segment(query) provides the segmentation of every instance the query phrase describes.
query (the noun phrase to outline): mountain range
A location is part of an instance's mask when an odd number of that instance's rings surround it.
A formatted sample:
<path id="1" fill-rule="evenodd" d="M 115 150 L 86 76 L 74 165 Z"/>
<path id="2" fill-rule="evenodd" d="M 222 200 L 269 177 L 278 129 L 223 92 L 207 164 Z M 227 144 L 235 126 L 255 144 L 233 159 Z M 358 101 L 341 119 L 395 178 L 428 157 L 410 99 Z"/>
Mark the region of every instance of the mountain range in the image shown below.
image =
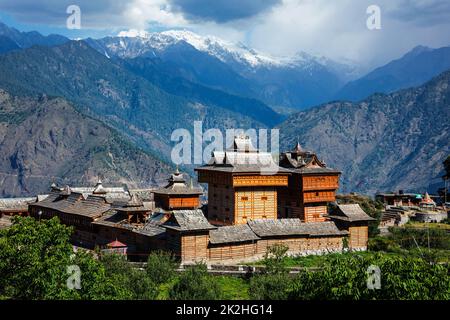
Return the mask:
<path id="1" fill-rule="evenodd" d="M 4 90 L 0 90 L 0 176 L 0 196 L 13 196 L 34 195 L 47 192 L 52 182 L 61 185 L 94 185 L 100 175 L 107 184 L 116 185 L 126 184 L 130 187 L 141 187 L 161 184 L 173 168 L 166 164 L 155 156 L 141 150 L 125 139 L 117 132 L 99 121 L 79 113 L 72 105 L 62 98 L 50 98 L 44 95 L 34 98 L 14 96 Z"/>
<path id="2" fill-rule="evenodd" d="M 449 105 L 443 90 L 448 74 L 443 73 L 440 86 L 425 82 L 445 71 L 450 55 L 448 48 L 432 49 L 419 46 L 404 56 L 357 79 L 360 73 L 357 66 L 303 53 L 287 58 L 272 57 L 239 44 L 233 44 L 214 37 L 205 37 L 183 30 L 136 34 L 124 33 L 114 37 L 73 41 L 58 35 L 43 36 L 35 32 L 21 32 L 0 23 L 0 90 L 14 101 L 29 101 L 27 124 L 60 121 L 66 126 L 68 118 L 60 120 L 54 115 L 47 117 L 43 111 L 35 114 L 31 111 L 45 104 L 47 113 L 53 105 L 70 105 L 70 115 L 77 114 L 80 127 L 90 127 L 86 122 L 94 121 L 107 132 L 113 132 L 116 139 L 100 141 L 116 151 L 126 145 L 139 151 L 146 160 L 133 164 L 133 156 L 117 153 L 115 162 L 124 164 L 120 173 L 115 173 L 100 164 L 88 171 L 83 165 L 78 172 L 65 171 L 47 155 L 57 171 L 50 174 L 60 182 L 66 177 L 71 181 L 91 179 L 96 175 L 110 176 L 117 181 L 127 181 L 139 185 L 152 185 L 167 171 L 172 144 L 171 135 L 174 129 L 183 128 L 192 131 L 194 120 L 203 121 L 203 128 L 281 128 L 282 146 L 289 149 L 297 138 L 308 148 L 318 152 L 331 166 L 343 171 L 341 191 L 355 191 L 369 193 L 381 190 L 401 188 L 414 191 L 434 190 L 438 183 L 441 152 L 448 152 L 448 129 L 444 124 L 427 128 L 426 119 L 437 122 L 448 116 Z M 30 194 L 38 191 L 38 185 L 27 177 L 40 177 L 22 163 L 39 164 L 32 152 L 22 152 L 21 161 L 14 160 L 15 137 L 11 133 L 0 146 L 1 151 L 8 146 L 1 175 L 5 177 L 0 191 L 4 195 Z M 92 163 L 89 152 L 77 151 L 78 158 L 67 150 L 69 142 L 59 143 L 61 137 L 56 135 L 53 153 L 67 154 L 67 163 Z M 26 127 L 8 124 L 8 115 L 0 119 L 0 125 L 7 126 L 17 134 Z M 430 97 L 443 94 L 434 110 Z M 154 169 L 155 179 L 143 173 L 147 166 Z M 426 168 L 420 177 L 412 178 L 411 174 L 422 167 Z M 347 102 L 328 102 L 342 96 Z M 3 101 L 0 105 L 0 113 L 7 106 Z M 41 155 L 38 162 L 47 163 L 45 157 Z M 193 174 L 191 165 L 183 169 Z M 431 150 L 430 157 L 424 155 L 425 150 Z M 20 110 L 20 103 L 12 104 Z M 24 135 L 28 140 L 33 141 L 32 137 Z M 413 86 L 419 87 L 398 91 Z"/>
<path id="3" fill-rule="evenodd" d="M 358 72 L 355 66 L 336 62 L 326 58 L 313 56 L 301 51 L 293 57 L 275 58 L 251 49 L 240 43 L 234 44 L 214 37 L 200 36 L 187 30 L 172 30 L 156 33 L 141 34 L 137 37 L 121 36 L 98 39 L 86 39 L 87 43 L 101 53 L 108 57 L 126 59 L 142 58 L 151 60 L 158 58 L 172 75 L 184 78 L 193 82 L 240 96 L 254 98 L 274 107 L 285 107 L 297 109 L 303 109 L 328 100 L 343 86 L 345 82 L 357 76 Z"/>
<path id="4" fill-rule="evenodd" d="M 406 88 L 420 85 L 430 80 L 435 76 L 449 69 L 450 69 L 450 47 L 444 47 L 436 49 L 432 49 L 424 46 L 417 46 L 402 57 L 372 71 L 361 78 L 348 83 L 336 94 L 335 99 L 357 101 L 363 99 L 373 93 L 389 93 Z"/>
<path id="5" fill-rule="evenodd" d="M 450 70 L 421 86 L 402 90 L 389 94 L 375 94 L 359 102 L 331 102 L 307 111 L 294 114 L 280 125 L 282 147 L 287 148 L 295 144 L 298 136 L 305 148 L 315 151 L 331 166 L 342 171 L 340 192 L 355 191 L 368 194 L 373 194 L 378 191 L 414 190 L 413 191 L 435 190 L 442 185 L 443 167 L 442 163 L 450 152 Z"/>

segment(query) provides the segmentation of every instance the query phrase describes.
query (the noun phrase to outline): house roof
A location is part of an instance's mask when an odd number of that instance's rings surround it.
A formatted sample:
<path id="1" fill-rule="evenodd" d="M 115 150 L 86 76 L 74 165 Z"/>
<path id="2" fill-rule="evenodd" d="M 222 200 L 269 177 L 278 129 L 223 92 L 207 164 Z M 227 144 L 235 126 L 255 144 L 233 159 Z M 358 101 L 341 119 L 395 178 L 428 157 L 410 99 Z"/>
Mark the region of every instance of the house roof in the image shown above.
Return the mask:
<path id="1" fill-rule="evenodd" d="M 106 202 L 105 198 L 100 196 L 89 195 L 85 199 L 83 194 L 71 191 L 69 195 L 63 195 L 58 192 L 53 192 L 44 200 L 29 205 L 51 209 L 64 213 L 85 216 L 93 218 L 100 216 L 111 208 L 110 204 Z"/>
<path id="2" fill-rule="evenodd" d="M 214 171 L 219 171 L 233 173 L 256 173 L 260 174 L 261 172 L 274 173 L 290 173 L 289 170 L 279 167 L 277 163 L 274 160 L 271 153 L 260 151 L 253 146 L 250 137 L 241 135 L 234 138 L 233 146 L 229 150 L 223 151 L 213 151 L 212 156 L 208 164 L 195 169 L 197 171 L 209 170 Z"/>
<path id="3" fill-rule="evenodd" d="M 112 248 L 120 248 L 127 247 L 127 245 L 121 242 L 116 239 L 116 240 L 111 242 L 107 244 L 107 247 Z"/>
<path id="4" fill-rule="evenodd" d="M 239 242 L 243 242 L 256 240 L 260 239 L 252 230 L 246 223 L 242 225 L 238 225 L 218 227 L 217 229 L 210 231 L 210 244 L 217 244 Z"/>
<path id="5" fill-rule="evenodd" d="M 178 195 L 199 195 L 203 194 L 203 190 L 198 187 L 194 187 L 192 183 L 188 186 L 185 179 L 183 174 L 179 172 L 177 167 L 176 172 L 171 175 L 166 186 L 162 188 L 158 189 L 154 191 L 155 194 Z"/>
<path id="6" fill-rule="evenodd" d="M 21 211 L 27 211 L 28 209 L 28 205 L 32 203 L 36 202 L 40 199 L 42 199 L 46 197 L 44 196 L 39 196 L 37 197 L 15 198 L 6 198 L 0 199 L 0 212 Z"/>
<path id="7" fill-rule="evenodd" d="M 193 210 L 173 210 L 170 218 L 161 226 L 163 227 L 180 231 L 190 231 L 209 230 L 217 228 L 210 224 L 200 209 L 195 209 Z"/>
<path id="8" fill-rule="evenodd" d="M 227 165 L 216 166 L 214 165 L 205 165 L 195 169 L 195 171 L 213 171 L 226 172 L 238 175 L 239 174 L 260 174 L 266 170 L 269 173 L 273 172 L 275 174 L 291 174 L 292 172 L 291 170 L 277 166 L 272 169 L 271 167 L 264 168 L 260 166 L 256 165 L 233 165 L 235 166 Z"/>
<path id="9" fill-rule="evenodd" d="M 323 236 L 332 235 L 338 235 L 347 234 L 347 231 L 340 231 L 333 222 L 329 221 L 323 222 L 301 222 L 300 219 L 293 218 L 291 219 L 281 219 L 275 220 L 263 219 L 253 220 L 247 222 L 252 231 L 260 237 L 291 235 Z"/>
<path id="10" fill-rule="evenodd" d="M 322 173 L 329 174 L 331 173 L 339 175 L 340 171 L 326 167 L 326 162 L 319 160 L 317 156 L 314 152 L 306 151 L 302 148 L 298 142 L 292 151 L 285 152 L 281 154 L 280 159 L 280 166 L 291 169 L 294 172 L 304 174 L 318 174 Z"/>
<path id="11" fill-rule="evenodd" d="M 370 221 L 375 220 L 375 219 L 367 215 L 358 204 L 338 204 L 337 206 L 337 210 L 335 210 L 335 213 L 329 216 L 330 218 L 335 219 L 352 222 L 357 221 Z"/>
<path id="12" fill-rule="evenodd" d="M 93 222 L 93 224 L 98 225 L 110 227 L 123 229 L 148 236 L 156 236 L 164 233 L 165 229 L 159 226 L 159 224 L 152 222 L 148 222 L 143 225 L 133 225 L 128 223 L 127 219 L 124 218 L 124 216 L 115 210 L 111 210 L 106 213 L 100 218 Z"/>

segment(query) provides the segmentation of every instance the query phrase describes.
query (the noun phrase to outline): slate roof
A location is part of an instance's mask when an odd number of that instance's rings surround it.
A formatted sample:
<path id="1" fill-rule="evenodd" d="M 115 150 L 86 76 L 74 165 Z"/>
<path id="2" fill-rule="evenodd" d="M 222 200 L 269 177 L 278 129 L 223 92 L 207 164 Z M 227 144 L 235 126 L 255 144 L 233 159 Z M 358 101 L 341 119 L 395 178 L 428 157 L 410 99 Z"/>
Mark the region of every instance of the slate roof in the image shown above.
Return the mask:
<path id="1" fill-rule="evenodd" d="M 50 209 L 64 213 L 85 216 L 94 218 L 101 215 L 109 210 L 111 206 L 103 197 L 90 195 L 88 195 L 85 199 L 82 193 L 72 192 L 68 196 L 62 195 L 57 192 L 52 192 L 46 199 L 32 204 L 31 205 Z"/>
<path id="2" fill-rule="evenodd" d="M 210 244 L 217 244 L 239 242 L 243 242 L 256 240 L 260 239 L 252 230 L 246 223 L 242 225 L 224 226 L 210 231 Z"/>
<path id="3" fill-rule="evenodd" d="M 151 223 L 147 223 L 142 227 L 138 227 L 133 229 L 133 233 L 134 232 L 148 236 L 157 236 L 165 233 L 165 229 L 161 227 Z"/>
<path id="4" fill-rule="evenodd" d="M 250 137 L 241 135 L 234 138 L 233 146 L 230 150 L 222 151 L 213 151 L 211 159 L 208 164 L 195 169 L 197 171 L 209 170 L 236 173 L 261 173 L 262 171 L 278 173 L 290 173 L 290 171 L 280 167 L 278 165 L 273 159 L 272 154 L 268 152 L 258 151 L 252 144 Z"/>
<path id="5" fill-rule="evenodd" d="M 291 169 L 292 173 L 293 172 L 304 174 L 331 174 L 329 173 L 338 174 L 342 172 L 331 168 L 327 168 L 325 162 L 318 159 L 317 155 L 313 152 L 303 150 L 298 141 L 295 147 L 292 151 L 285 152 L 280 155 L 280 166 Z"/>
<path id="6" fill-rule="evenodd" d="M 320 173 L 327 174 L 331 173 L 335 174 L 339 174 L 342 173 L 338 170 L 330 168 L 322 167 L 311 167 L 309 168 L 305 167 L 301 167 L 303 168 L 291 169 L 294 172 L 305 174 L 322 174 Z"/>
<path id="7" fill-rule="evenodd" d="M 129 224 L 122 214 L 121 214 L 115 210 L 111 210 L 106 213 L 100 218 L 93 222 L 93 224 L 105 226 L 115 228 L 125 229 L 136 233 L 141 234 L 148 236 L 156 236 L 164 233 L 165 229 L 159 226 L 158 224 L 149 222 L 143 225 L 139 226 Z"/>
<path id="8" fill-rule="evenodd" d="M 190 231 L 209 230 L 217 228 L 210 224 L 200 209 L 195 209 L 193 210 L 173 210 L 170 218 L 162 226 L 166 228 L 181 231 Z"/>
<path id="9" fill-rule="evenodd" d="M 281 219 L 275 220 L 263 219 L 253 220 L 247 222 L 252 231 L 259 237 L 267 237 L 274 236 L 293 235 L 322 236 L 347 234 L 347 231 L 340 231 L 332 221 L 320 222 L 311 222 L 305 223 L 298 219 L 291 218 L 293 219 Z"/>
<path id="10" fill-rule="evenodd" d="M 168 184 L 164 187 L 153 191 L 155 194 L 178 195 L 199 195 L 203 194 L 203 190 L 198 187 L 193 187 L 191 180 L 191 185 L 187 185 L 185 180 L 183 174 L 178 171 L 178 168 L 175 173 L 172 174 L 168 181 Z"/>
<path id="11" fill-rule="evenodd" d="M 217 171 L 233 173 L 239 174 L 240 173 L 255 173 L 260 174 L 264 170 L 268 170 L 272 171 L 272 168 L 268 167 L 264 167 L 256 165 L 222 165 L 218 166 L 214 165 L 205 165 L 195 169 L 195 171 Z M 288 169 L 277 166 L 274 171 L 275 174 L 280 173 L 289 174 L 293 172 Z"/>
<path id="12" fill-rule="evenodd" d="M 28 205 L 36 202 L 46 198 L 48 196 L 46 195 L 39 195 L 36 197 L 12 198 L 4 198 L 0 199 L 0 212 L 23 211 L 27 211 L 28 209 Z"/>
<path id="13" fill-rule="evenodd" d="M 357 221 L 370 221 L 375 220 L 375 219 L 367 215 L 358 204 L 338 204 L 337 206 L 337 210 L 335 210 L 335 213 L 329 216 L 330 218 L 340 220 L 352 222 Z"/>

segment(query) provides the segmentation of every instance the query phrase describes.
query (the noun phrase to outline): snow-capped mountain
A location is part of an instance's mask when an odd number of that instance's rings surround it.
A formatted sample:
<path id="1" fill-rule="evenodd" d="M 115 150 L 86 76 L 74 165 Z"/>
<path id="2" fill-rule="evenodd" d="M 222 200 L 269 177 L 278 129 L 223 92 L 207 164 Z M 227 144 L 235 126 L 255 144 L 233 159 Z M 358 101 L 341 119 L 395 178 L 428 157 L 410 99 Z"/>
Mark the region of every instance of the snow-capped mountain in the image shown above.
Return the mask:
<path id="1" fill-rule="evenodd" d="M 86 40 L 92 47 L 109 58 L 116 57 L 128 60 L 142 58 L 159 60 L 166 64 L 170 64 L 171 71 L 179 76 L 200 84 L 235 94 L 259 99 L 270 105 L 278 107 L 287 107 L 300 109 L 325 102 L 348 81 L 357 77 L 354 66 L 336 62 L 327 58 L 302 52 L 290 57 L 275 57 L 248 47 L 241 43 L 234 43 L 212 36 L 202 36 L 187 30 L 172 30 L 160 32 L 149 32 L 134 30 L 120 32 L 116 37 L 108 37 L 96 40 L 92 39 Z"/>

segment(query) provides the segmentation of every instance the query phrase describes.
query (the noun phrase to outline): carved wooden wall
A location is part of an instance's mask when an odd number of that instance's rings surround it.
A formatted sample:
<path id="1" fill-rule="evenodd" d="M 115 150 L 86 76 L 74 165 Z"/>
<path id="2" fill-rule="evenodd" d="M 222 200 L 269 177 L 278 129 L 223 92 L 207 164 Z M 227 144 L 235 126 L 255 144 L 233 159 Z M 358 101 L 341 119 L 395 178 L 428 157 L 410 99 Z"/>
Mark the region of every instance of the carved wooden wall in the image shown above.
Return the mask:
<path id="1" fill-rule="evenodd" d="M 235 217 L 234 224 L 241 224 L 245 223 L 249 220 L 262 219 L 277 219 L 277 193 L 276 188 L 270 187 L 264 188 L 237 188 L 235 192 Z"/>

